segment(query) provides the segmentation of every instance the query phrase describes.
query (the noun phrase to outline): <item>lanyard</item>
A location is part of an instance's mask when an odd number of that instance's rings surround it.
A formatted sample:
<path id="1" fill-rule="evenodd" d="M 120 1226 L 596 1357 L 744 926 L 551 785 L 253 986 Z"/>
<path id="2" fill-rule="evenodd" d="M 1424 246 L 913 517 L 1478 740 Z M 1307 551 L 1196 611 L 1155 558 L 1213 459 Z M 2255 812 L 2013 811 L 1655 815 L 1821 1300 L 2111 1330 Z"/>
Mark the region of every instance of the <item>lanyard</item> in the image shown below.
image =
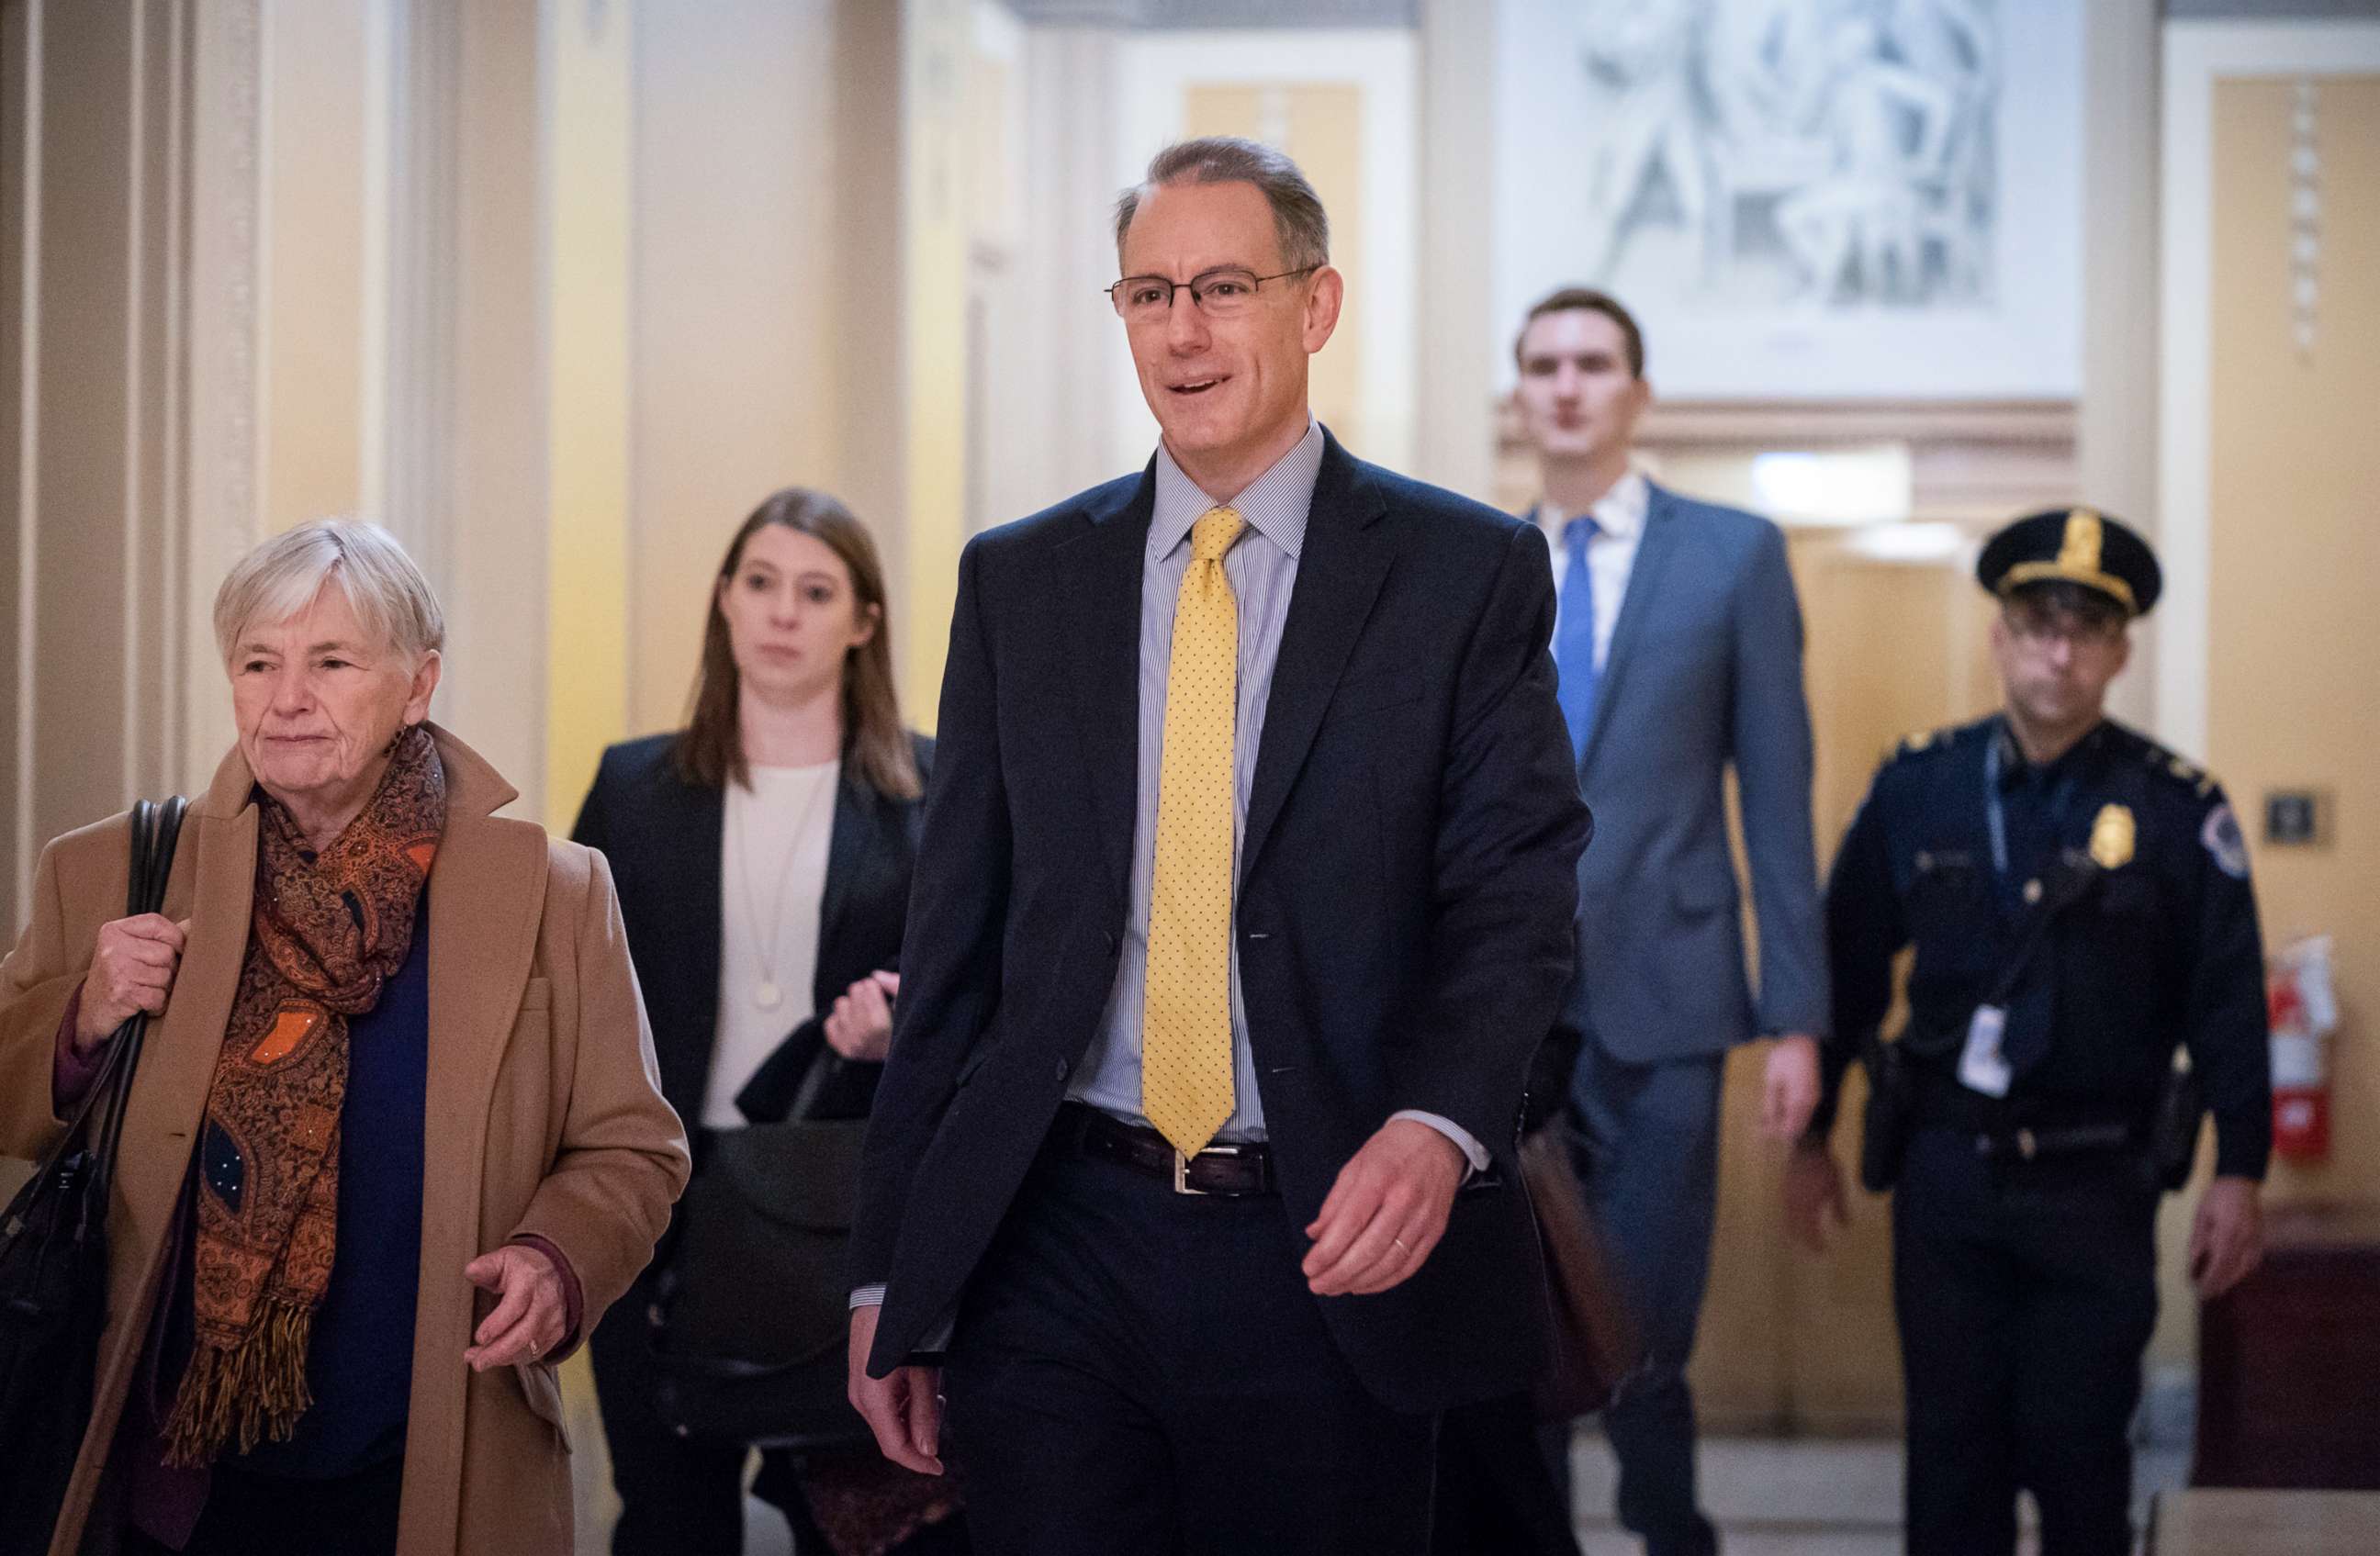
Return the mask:
<path id="1" fill-rule="evenodd" d="M 1986 742 L 1984 764 L 1987 825 L 1995 874 L 2005 878 L 2010 873 L 2007 825 L 2000 778 L 2003 768 L 2002 747 L 2007 737 L 2004 725 Z M 2077 778 L 2070 768 L 2057 778 L 2046 797 L 2053 826 L 2063 827 Z"/>
<path id="2" fill-rule="evenodd" d="M 1987 824 L 1995 874 L 2005 877 L 2009 870 L 2006 821 L 2000 787 L 2002 732 L 1998 730 L 1985 742 L 1985 776 Z"/>

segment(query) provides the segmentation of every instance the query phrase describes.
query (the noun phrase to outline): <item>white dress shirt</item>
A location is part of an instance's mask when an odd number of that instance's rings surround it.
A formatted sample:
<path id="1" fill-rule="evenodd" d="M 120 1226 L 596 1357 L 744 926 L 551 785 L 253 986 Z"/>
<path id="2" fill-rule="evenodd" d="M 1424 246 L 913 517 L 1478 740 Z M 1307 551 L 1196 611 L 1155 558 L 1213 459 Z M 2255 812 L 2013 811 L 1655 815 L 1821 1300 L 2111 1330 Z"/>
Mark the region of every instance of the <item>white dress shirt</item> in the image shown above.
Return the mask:
<path id="1" fill-rule="evenodd" d="M 1586 543 L 1595 611 L 1595 662 L 1598 672 L 1607 667 L 1610 645 L 1647 515 L 1650 486 L 1642 472 L 1633 467 L 1588 512 L 1598 527 Z M 1550 547 L 1558 614 L 1554 641 L 1560 642 L 1559 604 L 1570 563 L 1564 531 L 1569 522 L 1575 517 L 1541 500 L 1534 514 Z"/>

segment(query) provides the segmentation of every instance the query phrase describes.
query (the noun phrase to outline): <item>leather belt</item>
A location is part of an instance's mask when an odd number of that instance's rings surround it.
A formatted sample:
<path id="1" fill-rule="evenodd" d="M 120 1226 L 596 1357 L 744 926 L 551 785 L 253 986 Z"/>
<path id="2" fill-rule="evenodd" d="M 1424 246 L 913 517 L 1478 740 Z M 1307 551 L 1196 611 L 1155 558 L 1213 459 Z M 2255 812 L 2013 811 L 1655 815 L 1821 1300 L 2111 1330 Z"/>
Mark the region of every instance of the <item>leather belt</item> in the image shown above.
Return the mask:
<path id="1" fill-rule="evenodd" d="M 1176 1194 L 1233 1198 L 1269 1194 L 1276 1191 L 1269 1146 L 1251 1142 L 1219 1142 L 1187 1157 L 1155 1129 L 1126 1123 L 1087 1104 L 1069 1102 L 1062 1105 L 1050 1142 L 1071 1153 L 1120 1164 L 1168 1183 Z"/>
<path id="2" fill-rule="evenodd" d="M 1973 1139 L 1977 1154 L 1988 1158 L 2011 1156 L 2030 1162 L 2040 1158 L 2118 1150 L 2131 1143 L 2135 1131 L 2125 1123 L 2107 1123 L 1974 1132 Z"/>

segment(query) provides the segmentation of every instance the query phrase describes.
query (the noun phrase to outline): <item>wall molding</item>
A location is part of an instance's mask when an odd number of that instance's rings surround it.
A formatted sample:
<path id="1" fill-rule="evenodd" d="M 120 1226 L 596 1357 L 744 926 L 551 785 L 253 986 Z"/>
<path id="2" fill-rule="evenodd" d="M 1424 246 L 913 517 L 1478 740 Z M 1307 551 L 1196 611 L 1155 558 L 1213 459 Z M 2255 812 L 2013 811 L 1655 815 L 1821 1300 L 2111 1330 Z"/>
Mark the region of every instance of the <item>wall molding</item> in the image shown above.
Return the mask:
<path id="1" fill-rule="evenodd" d="M 264 20 L 259 0 L 208 0 L 197 8 L 191 83 L 188 369 L 184 648 L 179 701 L 183 779 L 194 785 L 205 781 L 228 728 L 229 700 L 213 639 L 211 605 L 217 583 L 257 537 L 259 512 L 261 271 Z"/>
<path id="2" fill-rule="evenodd" d="M 39 379 L 41 208 L 42 6 L 21 6 L 18 25 L 22 26 L 20 165 L 17 179 L 20 205 L 13 214 L 18 223 L 19 312 L 16 343 L 18 353 L 17 481 L 16 685 L 14 692 L 14 788 L 9 822 L 13 872 L 9 884 L 11 904 L 29 903 L 36 852 L 33 814 L 36 634 L 34 593 L 38 575 L 40 382 Z"/>
<path id="3" fill-rule="evenodd" d="M 456 128 L 460 112 L 461 21 L 454 6 L 431 0 L 376 0 L 372 69 L 387 73 L 379 110 L 369 124 L 375 199 L 368 201 L 367 264 L 382 267 L 380 285 L 366 284 L 361 489 L 366 512 L 397 536 L 443 597 L 450 592 L 453 548 L 447 530 L 453 505 L 457 287 L 455 260 L 459 204 Z"/>

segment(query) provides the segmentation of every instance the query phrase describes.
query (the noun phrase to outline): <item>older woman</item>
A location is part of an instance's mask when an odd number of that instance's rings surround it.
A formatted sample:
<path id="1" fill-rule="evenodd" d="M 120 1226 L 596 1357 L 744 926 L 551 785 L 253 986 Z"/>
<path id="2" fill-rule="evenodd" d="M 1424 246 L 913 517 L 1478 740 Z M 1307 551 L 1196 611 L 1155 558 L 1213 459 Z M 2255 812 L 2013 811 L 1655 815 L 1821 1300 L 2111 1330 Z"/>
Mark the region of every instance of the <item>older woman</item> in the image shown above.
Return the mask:
<path id="1" fill-rule="evenodd" d="M 110 1217 L 110 1310 L 90 1425 L 50 1549 L 55 1556 L 97 1548 L 284 1556 L 318 1552 L 566 1552 L 572 1545 L 570 1489 L 555 1365 L 646 1264 L 688 1169 L 685 1135 L 662 1095 L 610 878 L 600 856 L 493 813 L 516 793 L 477 754 L 425 719 L 441 672 L 442 613 L 424 578 L 392 538 L 370 525 L 326 520 L 274 537 L 237 564 L 218 593 L 213 622 L 231 682 L 237 742 L 185 826 L 163 914 L 119 920 L 129 853 L 121 817 L 57 838 L 41 856 L 33 919 L 0 971 L 0 1151 L 38 1156 L 92 1078 L 108 1032 L 137 1009 L 158 1014 L 130 1097 Z"/>

